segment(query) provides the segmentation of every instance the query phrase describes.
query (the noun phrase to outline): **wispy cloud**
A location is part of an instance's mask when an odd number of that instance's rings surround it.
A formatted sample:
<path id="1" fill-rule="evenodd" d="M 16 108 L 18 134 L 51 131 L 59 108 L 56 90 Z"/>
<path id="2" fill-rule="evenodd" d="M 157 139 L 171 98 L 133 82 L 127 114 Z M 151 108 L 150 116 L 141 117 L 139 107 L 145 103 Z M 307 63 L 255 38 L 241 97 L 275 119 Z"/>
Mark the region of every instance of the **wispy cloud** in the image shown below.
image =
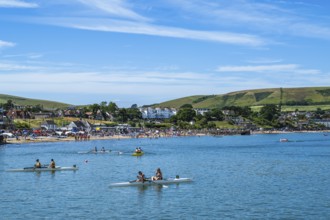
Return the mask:
<path id="1" fill-rule="evenodd" d="M 119 17 L 128 19 L 144 21 L 149 20 L 143 16 L 135 12 L 131 9 L 129 4 L 124 0 L 77 0 L 88 7 L 97 9 L 97 10 L 106 12 L 107 14 Z"/>
<path id="2" fill-rule="evenodd" d="M 217 71 L 222 72 L 252 72 L 271 71 L 281 71 L 296 70 L 298 67 L 298 65 L 294 64 L 284 64 L 282 65 L 260 65 L 250 66 L 252 65 L 244 66 L 225 66 L 219 67 L 218 66 Z"/>
<path id="3" fill-rule="evenodd" d="M 136 23 L 122 22 L 113 21 L 106 25 L 91 25 L 82 24 L 72 25 L 71 27 L 88 30 L 114 32 L 129 33 L 149 35 L 165 37 L 169 37 L 189 39 L 211 41 L 223 43 L 243 45 L 252 46 L 261 46 L 267 43 L 263 39 L 253 35 L 233 33 L 228 32 L 210 31 L 203 31 L 193 30 L 155 25 L 140 23 Z"/>
<path id="4" fill-rule="evenodd" d="M 263 2 L 261 1 L 241 0 L 233 1 L 232 0 L 219 2 L 204 0 L 180 0 L 182 1 L 171 0 L 171 3 L 185 11 L 184 15 L 187 16 L 187 12 L 192 15 L 189 17 L 195 17 L 199 22 L 203 22 L 207 21 L 211 24 L 225 28 L 234 27 L 239 27 L 245 29 L 247 31 L 263 31 L 264 36 L 271 34 L 273 37 L 283 35 L 300 36 L 330 40 L 330 29 L 328 23 L 322 14 L 309 16 L 307 12 L 314 9 L 319 6 L 315 5 L 311 8 L 311 5 L 295 1 L 285 1 L 288 4 L 283 4 L 284 1 L 277 1 L 272 0 Z M 305 13 L 301 14 L 300 8 Z M 294 7 L 298 5 L 301 7 Z"/>
<path id="5" fill-rule="evenodd" d="M 210 41 L 227 44 L 232 44 L 258 47 L 263 46 L 268 43 L 264 38 L 254 34 L 250 34 L 243 31 L 237 31 L 225 30 L 220 28 L 191 25 L 187 26 L 183 25 L 178 22 L 174 25 L 161 24 L 160 19 L 157 15 L 151 13 L 145 16 L 140 13 L 136 12 L 137 8 L 141 8 L 140 2 L 130 2 L 130 5 L 127 0 L 76 0 L 76 1 L 70 1 L 66 4 L 71 4 L 75 2 L 79 3 L 74 11 L 67 9 L 70 7 L 62 7 L 61 15 L 48 17 L 50 16 L 44 15 L 42 18 L 38 17 L 24 17 L 24 21 L 28 21 L 36 23 L 40 23 L 94 31 L 115 32 L 124 33 L 177 38 L 195 40 Z M 81 9 L 81 6 L 87 7 L 87 9 Z M 152 5 L 154 3 L 148 3 Z"/>
<path id="6" fill-rule="evenodd" d="M 31 65 L 25 65 L 13 63 L 6 63 L 2 62 L 1 64 L 0 62 L 0 71 L 14 71 L 31 70 L 37 70 L 41 68 L 42 67 L 39 67 Z"/>
<path id="7" fill-rule="evenodd" d="M 4 41 L 0 40 L 0 48 L 5 47 L 11 47 L 15 46 L 15 43 Z"/>
<path id="8" fill-rule="evenodd" d="M 241 66 L 227 66 L 219 67 L 218 71 L 227 72 L 231 74 L 219 74 L 215 71 L 209 72 L 197 72 L 181 71 L 177 69 L 172 70 L 149 69 L 144 70 L 124 67 L 94 68 L 79 65 L 63 63 L 19 62 L 2 62 L 0 65 L 0 73 L 2 77 L 0 83 L 0 88 L 10 94 L 25 93 L 43 94 L 46 90 L 48 94 L 63 94 L 91 96 L 91 99 L 95 101 L 95 95 L 105 97 L 112 97 L 115 93 L 116 99 L 120 99 L 124 96 L 129 96 L 132 101 L 132 94 L 139 98 L 139 104 L 148 104 L 161 101 L 159 97 L 166 97 L 164 101 L 185 96 L 215 94 L 223 94 L 229 92 L 241 90 L 262 88 L 285 87 L 297 87 L 306 86 L 306 81 L 308 81 L 310 86 L 317 86 L 330 84 L 330 80 L 326 73 L 323 73 L 317 70 L 305 69 L 296 64 Z M 72 102 L 76 98 L 69 101 L 63 95 L 63 99 L 58 101 Z M 284 72 L 287 74 L 278 75 L 277 72 Z M 259 73 L 264 72 L 267 74 L 253 74 L 253 72 Z M 249 72 L 249 77 L 242 73 Z M 84 98 L 85 102 L 80 104 L 89 104 Z"/>
<path id="9" fill-rule="evenodd" d="M 11 7 L 28 8 L 34 8 L 38 7 L 38 4 L 34 3 L 30 3 L 25 1 L 17 0 L 0 0 L 0 7 L 11 8 Z"/>
<path id="10" fill-rule="evenodd" d="M 221 72 L 242 72 L 240 73 L 247 72 L 275 72 L 279 73 L 283 72 L 287 73 L 288 72 L 304 74 L 316 74 L 320 73 L 320 71 L 316 69 L 302 69 L 299 65 L 295 64 L 278 64 L 276 65 L 256 65 L 236 66 L 222 66 L 218 67 L 216 71 Z"/>
<path id="11" fill-rule="evenodd" d="M 9 54 L 2 56 L 5 58 L 14 58 L 21 57 L 29 59 L 37 59 L 43 57 L 43 54 L 35 53 L 28 53 L 26 54 Z"/>
<path id="12" fill-rule="evenodd" d="M 67 18 L 56 18 L 46 18 L 42 19 L 36 18 L 32 18 L 26 19 L 33 22 L 50 24 L 55 25 L 69 27 L 79 29 L 97 31 L 111 32 L 126 33 L 146 35 L 165 37 L 180 38 L 185 39 L 207 41 L 211 41 L 221 43 L 241 45 L 250 46 L 254 46 L 259 47 L 267 44 L 266 40 L 260 37 L 253 35 L 230 32 L 212 31 L 204 31 L 181 28 L 171 27 L 167 26 L 155 25 L 148 23 L 131 21 L 127 21 L 111 19 L 105 19 Z"/>

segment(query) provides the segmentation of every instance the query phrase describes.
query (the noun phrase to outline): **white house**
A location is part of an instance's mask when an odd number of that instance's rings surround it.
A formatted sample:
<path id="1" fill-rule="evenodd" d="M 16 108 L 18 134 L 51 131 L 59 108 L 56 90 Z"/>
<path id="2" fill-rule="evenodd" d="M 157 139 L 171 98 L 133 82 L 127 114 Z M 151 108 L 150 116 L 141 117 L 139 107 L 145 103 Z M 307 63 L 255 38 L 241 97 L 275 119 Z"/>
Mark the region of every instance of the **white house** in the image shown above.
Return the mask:
<path id="1" fill-rule="evenodd" d="M 145 119 L 167 119 L 171 117 L 177 113 L 176 109 L 172 108 L 163 108 L 157 107 L 155 108 L 149 107 L 145 108 L 139 108 L 139 109 L 142 114 L 142 118 Z"/>
<path id="2" fill-rule="evenodd" d="M 68 126 L 68 130 L 81 131 L 85 131 L 90 132 L 92 129 L 92 123 L 91 125 L 88 121 L 82 120 L 78 120 L 80 121 L 75 121 L 70 123 Z"/>
<path id="3" fill-rule="evenodd" d="M 47 120 L 43 122 L 42 121 L 41 127 L 46 129 L 49 130 L 56 130 L 57 128 L 57 126 L 53 120 Z"/>

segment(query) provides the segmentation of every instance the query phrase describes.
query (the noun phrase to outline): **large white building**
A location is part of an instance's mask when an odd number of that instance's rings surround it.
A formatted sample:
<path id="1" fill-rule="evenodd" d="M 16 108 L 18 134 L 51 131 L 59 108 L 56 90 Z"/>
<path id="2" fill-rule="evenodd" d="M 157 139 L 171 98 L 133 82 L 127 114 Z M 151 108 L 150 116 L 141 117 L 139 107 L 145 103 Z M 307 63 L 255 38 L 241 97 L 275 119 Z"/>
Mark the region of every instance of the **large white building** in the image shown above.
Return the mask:
<path id="1" fill-rule="evenodd" d="M 173 108 L 161 108 L 157 107 L 157 108 L 148 107 L 146 108 L 139 108 L 139 109 L 142 114 L 142 118 L 145 119 L 167 119 L 177 114 L 177 110 Z"/>

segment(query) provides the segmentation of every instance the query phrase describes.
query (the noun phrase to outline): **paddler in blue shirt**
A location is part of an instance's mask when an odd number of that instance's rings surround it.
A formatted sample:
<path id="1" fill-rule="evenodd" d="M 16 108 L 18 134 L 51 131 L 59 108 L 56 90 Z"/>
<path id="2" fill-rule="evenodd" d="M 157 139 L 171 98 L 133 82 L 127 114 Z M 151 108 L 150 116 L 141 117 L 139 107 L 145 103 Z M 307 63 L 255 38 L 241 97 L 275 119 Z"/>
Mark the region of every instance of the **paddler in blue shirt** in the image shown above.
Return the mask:
<path id="1" fill-rule="evenodd" d="M 41 168 L 42 167 L 40 162 L 39 159 L 37 159 L 35 164 L 34 167 L 37 168 Z"/>
<path id="2" fill-rule="evenodd" d="M 56 166 L 55 167 L 55 162 L 52 158 L 51 161 L 49 165 L 49 168 L 53 168 L 53 170 Z"/>

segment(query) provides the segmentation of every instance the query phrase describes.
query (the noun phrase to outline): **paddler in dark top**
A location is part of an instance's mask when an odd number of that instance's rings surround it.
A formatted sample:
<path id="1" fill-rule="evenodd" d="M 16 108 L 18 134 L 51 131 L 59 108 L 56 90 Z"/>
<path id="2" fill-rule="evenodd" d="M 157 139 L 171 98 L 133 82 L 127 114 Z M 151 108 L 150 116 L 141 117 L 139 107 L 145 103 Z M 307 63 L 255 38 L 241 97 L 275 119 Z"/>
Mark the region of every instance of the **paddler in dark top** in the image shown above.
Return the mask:
<path id="1" fill-rule="evenodd" d="M 42 166 L 39 160 L 40 159 L 37 159 L 35 164 L 34 167 L 37 168 L 41 168 Z"/>
<path id="2" fill-rule="evenodd" d="M 49 168 L 55 168 L 56 166 L 55 167 L 55 162 L 52 158 L 51 161 L 49 165 Z"/>
<path id="3" fill-rule="evenodd" d="M 156 171 L 155 177 L 154 175 L 152 178 L 152 180 L 162 180 L 163 178 L 163 176 L 160 168 L 159 167 Z"/>
<path id="4" fill-rule="evenodd" d="M 135 181 L 139 182 L 143 182 L 142 183 L 146 181 L 145 176 L 142 172 L 143 171 L 139 171 L 138 173 L 137 180 Z"/>

